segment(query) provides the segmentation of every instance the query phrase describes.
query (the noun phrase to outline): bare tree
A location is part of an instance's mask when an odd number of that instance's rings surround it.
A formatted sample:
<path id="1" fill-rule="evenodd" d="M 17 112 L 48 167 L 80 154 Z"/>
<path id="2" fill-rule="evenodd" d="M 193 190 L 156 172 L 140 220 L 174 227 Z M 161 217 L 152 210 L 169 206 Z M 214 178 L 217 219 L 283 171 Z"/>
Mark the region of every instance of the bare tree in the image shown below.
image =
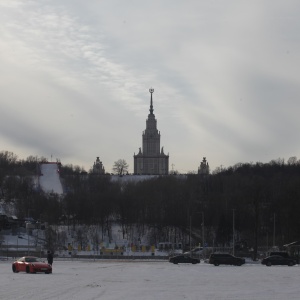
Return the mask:
<path id="1" fill-rule="evenodd" d="M 119 159 L 119 160 L 114 162 L 114 165 L 112 171 L 113 169 L 114 174 L 120 175 L 124 175 L 124 174 L 128 173 L 128 169 L 129 165 L 127 163 L 124 159 Z"/>
<path id="2" fill-rule="evenodd" d="M 297 163 L 297 157 L 295 156 L 291 157 L 290 157 L 287 162 L 288 165 L 296 165 Z"/>

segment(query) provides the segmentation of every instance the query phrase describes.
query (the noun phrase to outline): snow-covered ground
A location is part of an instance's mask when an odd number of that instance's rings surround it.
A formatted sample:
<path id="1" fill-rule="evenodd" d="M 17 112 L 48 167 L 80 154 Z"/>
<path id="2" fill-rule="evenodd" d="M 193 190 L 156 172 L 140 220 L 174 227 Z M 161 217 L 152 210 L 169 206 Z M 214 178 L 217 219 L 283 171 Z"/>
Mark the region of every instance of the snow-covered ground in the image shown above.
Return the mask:
<path id="1" fill-rule="evenodd" d="M 125 182 L 123 183 L 130 182 L 138 182 L 147 180 L 151 180 L 151 179 L 160 177 L 163 175 L 136 175 L 131 174 L 127 175 L 121 175 L 123 176 L 115 175 L 111 175 L 111 177 L 110 177 L 112 182 Z M 180 174 L 176 175 L 177 180 L 178 179 L 186 179 L 187 177 L 187 175 L 183 174 Z M 167 174 L 166 176 L 168 176 Z"/>
<path id="2" fill-rule="evenodd" d="M 58 170 L 59 169 L 57 164 L 55 163 L 47 163 L 45 164 L 41 164 L 40 169 L 41 167 L 41 175 L 39 178 L 39 184 L 41 188 L 44 192 L 55 193 L 60 195 L 63 194 L 63 190 Z"/>
<path id="3" fill-rule="evenodd" d="M 298 265 L 293 267 L 281 266 L 268 267 L 258 264 L 247 264 L 241 267 L 229 266 L 221 266 L 217 267 L 204 263 L 197 265 L 174 265 L 167 262 L 157 261 L 153 262 L 145 261 L 111 261 L 101 260 L 61 261 L 55 260 L 53 266 L 53 274 L 37 274 L 15 273 L 11 272 L 11 261 L 0 261 L 0 298 L 5 300 L 32 299 L 89 300 L 93 299 L 154 300 L 175 300 L 180 299 L 199 300 L 226 300 L 251 300 L 255 299 L 262 300 L 280 300 L 284 299 L 293 300 L 300 298 L 300 270 Z"/>

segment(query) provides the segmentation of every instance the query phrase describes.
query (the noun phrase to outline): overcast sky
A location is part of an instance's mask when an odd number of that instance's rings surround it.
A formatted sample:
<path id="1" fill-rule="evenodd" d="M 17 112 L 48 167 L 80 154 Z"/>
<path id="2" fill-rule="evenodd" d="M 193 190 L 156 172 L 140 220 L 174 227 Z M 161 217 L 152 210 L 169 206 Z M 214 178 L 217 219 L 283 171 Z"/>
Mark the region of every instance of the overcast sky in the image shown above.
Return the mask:
<path id="1" fill-rule="evenodd" d="M 0 0 L 0 83 L 1 91 L 0 114 L 0 149 L 14 152 L 21 160 L 30 155 L 44 156 L 51 160 L 60 159 L 62 163 L 82 166 L 88 171 L 98 155 L 107 172 L 111 172 L 114 161 L 123 158 L 129 165 L 129 171 L 133 172 L 133 156 L 142 145 L 142 133 L 146 126 L 150 102 L 149 88 L 153 87 L 154 112 L 161 135 L 161 146 L 170 156 L 170 168 L 183 173 L 196 170 L 205 156 L 212 170 L 219 166 L 228 167 L 240 162 L 267 162 L 279 158 L 300 157 L 300 70 L 300 2 L 289 0 L 186 0 L 128 0 Z"/>

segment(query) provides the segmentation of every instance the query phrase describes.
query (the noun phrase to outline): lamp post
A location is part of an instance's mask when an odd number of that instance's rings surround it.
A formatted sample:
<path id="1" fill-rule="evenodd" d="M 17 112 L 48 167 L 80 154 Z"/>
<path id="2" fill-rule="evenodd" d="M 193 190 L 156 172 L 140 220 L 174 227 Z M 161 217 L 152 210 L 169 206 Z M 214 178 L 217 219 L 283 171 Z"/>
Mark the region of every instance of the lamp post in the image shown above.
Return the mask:
<path id="1" fill-rule="evenodd" d="M 276 219 L 276 215 L 274 212 L 273 225 L 273 247 L 275 247 L 275 229 Z"/>
<path id="2" fill-rule="evenodd" d="M 189 243 L 190 257 L 192 256 L 191 247 L 191 236 L 192 224 L 191 226 L 192 222 L 192 218 L 190 214 L 190 220 L 189 218 L 190 224 L 189 223 L 190 227 L 189 238 Z"/>
<path id="3" fill-rule="evenodd" d="M 233 255 L 235 255 L 235 212 L 234 214 L 235 210 L 233 208 Z"/>
<path id="4" fill-rule="evenodd" d="M 205 239 L 204 230 L 204 225 L 205 227 L 204 222 L 204 212 L 200 213 L 202 214 L 202 246 L 204 251 L 205 244 L 205 240 L 203 239 Z M 199 250 L 200 252 L 200 249 Z"/>

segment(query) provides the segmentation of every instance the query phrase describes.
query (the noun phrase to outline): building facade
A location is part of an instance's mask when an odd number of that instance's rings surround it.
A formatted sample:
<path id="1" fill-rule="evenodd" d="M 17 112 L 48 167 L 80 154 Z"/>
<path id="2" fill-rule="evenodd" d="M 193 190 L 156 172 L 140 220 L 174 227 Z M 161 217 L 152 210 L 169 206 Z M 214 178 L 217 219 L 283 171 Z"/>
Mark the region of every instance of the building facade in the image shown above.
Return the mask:
<path id="1" fill-rule="evenodd" d="M 96 160 L 93 165 L 92 169 L 92 173 L 95 174 L 105 174 L 105 169 L 102 163 L 99 158 L 98 156 L 96 159 Z"/>
<path id="2" fill-rule="evenodd" d="M 142 148 L 139 148 L 139 152 L 136 154 L 134 154 L 134 174 L 139 175 L 167 175 L 169 172 L 169 155 L 165 155 L 163 147 L 160 149 L 160 133 L 157 129 L 157 121 L 153 112 L 153 97 L 154 89 L 150 88 L 149 91 L 151 95 L 150 102 L 150 112 L 146 121 L 146 128 L 142 135 Z"/>
<path id="3" fill-rule="evenodd" d="M 198 174 L 201 175 L 208 175 L 209 173 L 209 165 L 206 159 L 206 157 L 203 157 L 203 159 L 201 163 L 200 162 L 200 167 L 198 167 Z"/>

